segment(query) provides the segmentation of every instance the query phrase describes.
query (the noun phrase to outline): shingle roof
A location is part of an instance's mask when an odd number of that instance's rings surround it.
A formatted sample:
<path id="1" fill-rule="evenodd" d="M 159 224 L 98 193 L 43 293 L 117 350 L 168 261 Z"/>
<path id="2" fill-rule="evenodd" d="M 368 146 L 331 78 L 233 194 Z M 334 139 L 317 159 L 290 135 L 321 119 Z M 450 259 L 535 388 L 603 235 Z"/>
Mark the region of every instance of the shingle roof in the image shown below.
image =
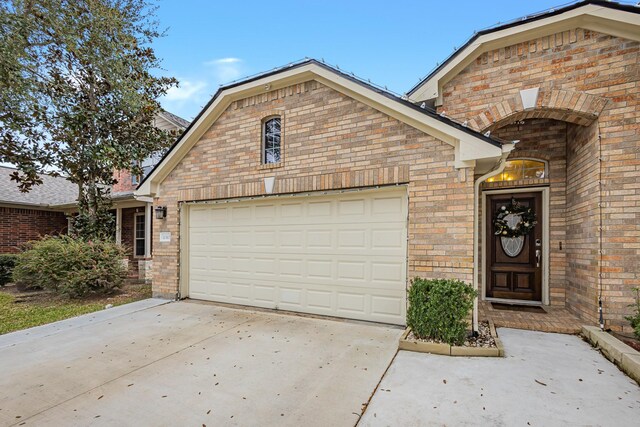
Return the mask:
<path id="1" fill-rule="evenodd" d="M 11 180 L 10 175 L 17 169 L 9 167 L 0 166 L 0 203 L 46 207 L 52 207 L 65 204 L 73 203 L 77 200 L 78 194 L 78 187 L 63 177 L 55 177 L 48 175 L 40 175 L 43 183 L 35 186 L 27 193 L 22 193 L 19 189 L 16 182 Z"/>
<path id="2" fill-rule="evenodd" d="M 190 123 L 189 121 L 182 118 L 176 115 L 165 110 L 163 110 L 158 114 L 164 117 L 166 119 L 175 124 L 184 128 L 188 127 Z"/>

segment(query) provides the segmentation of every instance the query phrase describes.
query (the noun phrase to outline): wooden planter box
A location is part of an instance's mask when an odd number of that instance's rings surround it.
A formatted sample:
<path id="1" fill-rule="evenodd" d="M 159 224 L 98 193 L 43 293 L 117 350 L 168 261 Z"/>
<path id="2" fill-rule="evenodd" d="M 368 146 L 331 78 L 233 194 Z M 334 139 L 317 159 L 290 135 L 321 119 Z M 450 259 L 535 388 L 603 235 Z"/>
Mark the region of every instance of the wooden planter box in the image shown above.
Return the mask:
<path id="1" fill-rule="evenodd" d="M 497 347 L 493 348 L 477 347 L 453 346 L 441 343 L 434 343 L 407 339 L 410 332 L 408 327 L 399 339 L 399 350 L 403 350 L 426 353 L 453 356 L 488 357 L 504 357 L 504 349 L 500 340 L 497 335 L 494 325 L 490 321 L 490 327 L 491 333 L 496 343 Z"/>

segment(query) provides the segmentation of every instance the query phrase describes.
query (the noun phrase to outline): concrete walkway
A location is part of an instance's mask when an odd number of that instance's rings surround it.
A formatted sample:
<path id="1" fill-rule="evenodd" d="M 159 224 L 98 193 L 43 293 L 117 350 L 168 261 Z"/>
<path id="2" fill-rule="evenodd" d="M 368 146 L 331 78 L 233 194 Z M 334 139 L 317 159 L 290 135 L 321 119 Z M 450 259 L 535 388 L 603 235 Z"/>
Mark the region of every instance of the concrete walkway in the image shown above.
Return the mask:
<path id="1" fill-rule="evenodd" d="M 64 426 L 113 425 L 193 426 L 240 425 L 310 425 L 353 426 L 394 355 L 401 328 L 222 307 L 211 304 L 186 301 L 166 304 L 151 300 L 47 326 L 0 337 L 0 425 L 41 425 Z"/>
<path id="2" fill-rule="evenodd" d="M 505 346 L 506 358 L 459 358 L 400 351 L 382 381 L 358 426 L 420 426 L 433 425 L 534 426 L 576 425 L 593 426 L 637 426 L 640 422 L 640 387 L 577 336 L 525 331 L 500 328 L 498 332 Z"/>

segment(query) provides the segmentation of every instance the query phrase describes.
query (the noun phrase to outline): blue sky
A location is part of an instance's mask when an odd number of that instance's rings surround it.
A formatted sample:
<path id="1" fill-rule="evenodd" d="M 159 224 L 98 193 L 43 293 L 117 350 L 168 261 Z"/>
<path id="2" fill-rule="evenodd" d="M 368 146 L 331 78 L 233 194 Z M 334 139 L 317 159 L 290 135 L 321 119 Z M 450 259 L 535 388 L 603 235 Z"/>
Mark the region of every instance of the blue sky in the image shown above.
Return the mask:
<path id="1" fill-rule="evenodd" d="M 153 43 L 157 54 L 162 59 L 165 73 L 179 79 L 181 85 L 161 100 L 164 108 L 187 119 L 192 119 L 221 84 L 308 57 L 320 59 L 400 93 L 406 92 L 435 66 L 460 46 L 477 30 L 562 4 L 563 0 L 411 1 L 348 1 L 288 1 L 190 1 L 160 0 L 157 15 L 161 28 L 167 28 L 166 36 Z"/>

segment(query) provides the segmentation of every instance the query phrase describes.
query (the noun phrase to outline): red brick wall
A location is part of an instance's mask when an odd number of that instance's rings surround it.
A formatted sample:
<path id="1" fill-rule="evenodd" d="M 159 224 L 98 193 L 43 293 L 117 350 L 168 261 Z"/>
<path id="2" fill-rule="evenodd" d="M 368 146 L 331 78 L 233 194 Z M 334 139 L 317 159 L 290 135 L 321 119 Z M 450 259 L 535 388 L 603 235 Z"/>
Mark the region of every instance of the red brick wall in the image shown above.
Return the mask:
<path id="1" fill-rule="evenodd" d="M 471 281 L 473 262 L 473 173 L 455 169 L 453 147 L 315 81 L 310 81 L 232 103 L 171 173 L 161 185 L 160 197 L 153 204 L 168 207 L 167 219 L 154 222 L 154 236 L 165 230 L 178 237 L 178 206 L 180 201 L 231 198 L 264 194 L 262 187 L 263 177 L 277 175 L 274 193 L 302 192 L 401 183 L 407 183 L 409 195 L 409 276 L 450 277 Z M 178 289 L 178 238 L 172 238 L 170 243 L 156 243 L 154 249 L 153 284 L 154 294 L 174 296 Z M 275 113 L 283 117 L 283 164 L 276 169 L 260 166 L 261 119 Z"/>
<path id="2" fill-rule="evenodd" d="M 37 239 L 45 235 L 58 234 L 67 232 L 67 219 L 64 213 L 40 210 L 0 207 L 0 253 L 15 253 L 19 251 L 21 245 L 29 241 Z"/>
<path id="3" fill-rule="evenodd" d="M 134 257 L 134 235 L 135 227 L 134 218 L 136 213 L 144 213 L 144 207 L 137 207 L 135 208 L 128 208 L 122 209 L 121 239 L 121 243 L 127 250 L 129 261 L 129 275 L 132 277 L 138 277 L 138 261 L 146 258 L 142 257 Z"/>
<path id="4" fill-rule="evenodd" d="M 127 170 L 115 171 L 113 177 L 117 180 L 117 183 L 113 185 L 112 189 L 112 193 L 126 192 L 130 192 L 136 189 L 137 185 L 132 185 L 131 176 L 131 172 Z"/>

